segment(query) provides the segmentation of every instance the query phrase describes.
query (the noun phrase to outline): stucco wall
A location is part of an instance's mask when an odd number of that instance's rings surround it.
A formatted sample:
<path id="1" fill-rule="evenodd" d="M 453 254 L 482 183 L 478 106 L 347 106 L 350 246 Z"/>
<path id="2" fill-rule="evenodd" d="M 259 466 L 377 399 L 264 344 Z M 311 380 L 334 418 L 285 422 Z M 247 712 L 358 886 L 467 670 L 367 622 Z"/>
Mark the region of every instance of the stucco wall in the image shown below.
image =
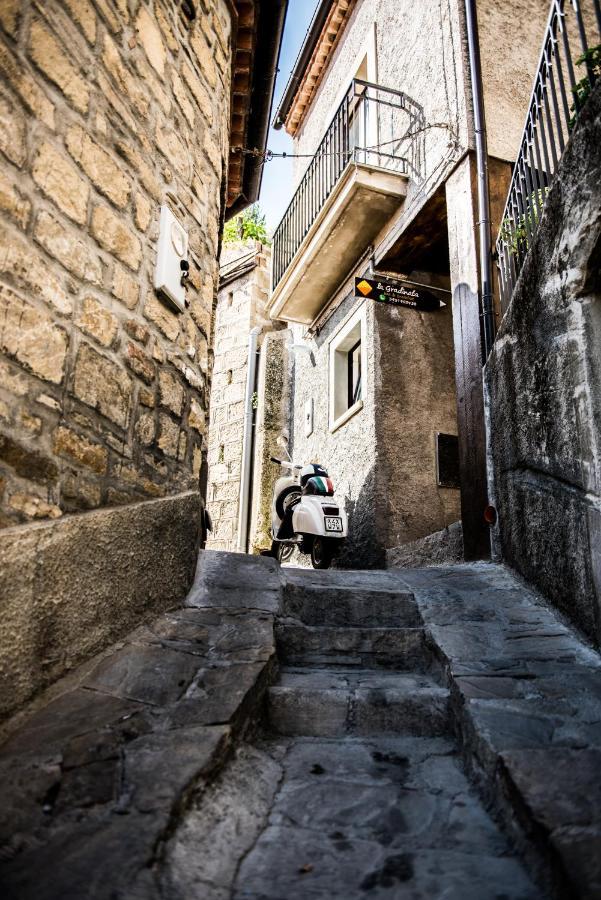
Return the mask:
<path id="1" fill-rule="evenodd" d="M 378 529 L 384 546 L 389 549 L 436 532 L 460 518 L 459 489 L 438 487 L 436 476 L 436 433 L 457 434 L 452 315 L 450 296 L 448 305 L 435 313 L 418 313 L 412 310 L 383 305 L 376 305 L 376 407 L 375 426 L 378 463 L 376 472 Z"/>
<path id="2" fill-rule="evenodd" d="M 341 558 L 343 564 L 352 567 L 381 564 L 383 551 L 374 538 L 376 441 L 374 393 L 375 374 L 374 315 L 373 305 L 349 297 L 342 303 L 317 337 L 302 336 L 302 329 L 298 329 L 296 340 L 304 342 L 311 348 L 313 356 L 305 352 L 293 352 L 293 382 L 291 399 L 293 422 L 291 437 L 291 453 L 294 461 L 299 463 L 318 462 L 325 466 L 334 482 L 336 493 L 349 514 L 349 536 L 345 552 Z M 328 377 L 329 342 L 343 323 L 363 302 L 366 309 L 366 342 L 368 350 L 368 369 L 363 381 L 363 408 L 332 434 L 329 429 L 329 392 Z M 314 406 L 313 419 L 314 431 L 309 437 L 305 437 L 305 403 L 313 397 Z"/>
<path id="3" fill-rule="evenodd" d="M 583 109 L 547 199 L 539 231 L 530 250 L 485 370 L 490 442 L 491 493 L 499 515 L 495 544 L 504 558 L 551 599 L 597 643 L 601 643 L 601 325 L 601 88 L 599 84 Z"/>
<path id="4" fill-rule="evenodd" d="M 314 153 L 364 54 L 372 51 L 375 36 L 375 64 L 371 63 L 371 78 L 381 86 L 403 91 L 423 107 L 426 121 L 432 125 L 436 123 L 444 126 L 431 128 L 423 133 L 423 164 L 419 172 L 413 173 L 406 205 L 409 206 L 425 180 L 433 177 L 435 183 L 440 176 L 441 159 L 451 152 L 449 142 L 457 142 L 457 155 L 467 144 L 467 116 L 464 84 L 460 21 L 455 2 L 440 0 L 360 0 L 333 55 L 321 84 L 295 140 L 295 146 L 300 153 Z M 308 163 L 305 159 L 296 160 L 295 181 L 299 181 Z"/>
<path id="5" fill-rule="evenodd" d="M 187 25 L 179 5 L 165 0 L 90 0 L 36 3 L 29 1 L 0 3 L 0 489 L 0 526 L 177 492 L 197 486 L 204 451 L 210 372 L 211 317 L 216 285 L 220 202 L 228 130 L 230 82 L 230 14 L 225 0 L 197 5 L 196 22 Z M 177 198 L 177 210 L 190 236 L 189 307 L 179 314 L 156 296 L 152 286 L 160 206 L 170 192 Z"/>

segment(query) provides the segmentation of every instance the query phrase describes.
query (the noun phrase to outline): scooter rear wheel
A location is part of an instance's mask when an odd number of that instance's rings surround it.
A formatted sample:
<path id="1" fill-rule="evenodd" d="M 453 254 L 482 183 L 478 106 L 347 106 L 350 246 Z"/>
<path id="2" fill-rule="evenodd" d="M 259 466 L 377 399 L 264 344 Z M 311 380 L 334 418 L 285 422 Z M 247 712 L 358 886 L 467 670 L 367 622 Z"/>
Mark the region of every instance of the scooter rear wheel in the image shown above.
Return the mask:
<path id="1" fill-rule="evenodd" d="M 333 545 L 328 541 L 321 537 L 315 537 L 312 544 L 311 551 L 311 562 L 314 569 L 326 569 L 330 566 L 334 553 Z"/>

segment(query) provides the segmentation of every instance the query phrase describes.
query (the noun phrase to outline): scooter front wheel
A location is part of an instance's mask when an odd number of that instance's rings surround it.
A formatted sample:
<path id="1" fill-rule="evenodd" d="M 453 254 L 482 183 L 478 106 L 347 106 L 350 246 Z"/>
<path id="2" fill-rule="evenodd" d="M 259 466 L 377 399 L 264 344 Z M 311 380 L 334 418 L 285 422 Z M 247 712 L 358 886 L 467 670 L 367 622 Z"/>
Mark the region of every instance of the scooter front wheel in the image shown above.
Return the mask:
<path id="1" fill-rule="evenodd" d="M 277 548 L 275 553 L 277 560 L 281 563 L 287 562 L 292 558 L 294 551 L 294 545 L 278 542 Z"/>
<path id="2" fill-rule="evenodd" d="M 334 553 L 333 545 L 328 541 L 321 537 L 315 537 L 312 544 L 311 551 L 311 562 L 314 569 L 326 569 L 330 566 Z"/>

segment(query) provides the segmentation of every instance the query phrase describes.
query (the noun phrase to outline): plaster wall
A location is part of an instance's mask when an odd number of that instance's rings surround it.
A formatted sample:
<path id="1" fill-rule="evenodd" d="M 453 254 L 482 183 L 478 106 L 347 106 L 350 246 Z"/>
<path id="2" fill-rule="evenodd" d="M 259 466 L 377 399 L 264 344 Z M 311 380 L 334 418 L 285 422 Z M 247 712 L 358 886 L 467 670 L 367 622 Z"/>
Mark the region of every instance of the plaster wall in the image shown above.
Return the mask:
<path id="1" fill-rule="evenodd" d="M 376 501 L 379 531 L 383 545 L 387 550 L 439 531 L 460 518 L 459 489 L 438 487 L 436 472 L 436 433 L 457 434 L 452 313 L 449 294 L 448 299 L 448 305 L 435 313 L 419 313 L 412 310 L 380 304 L 375 305 L 376 375 L 375 395 L 376 401 L 375 432 L 378 463 L 376 471 Z"/>
<path id="2" fill-rule="evenodd" d="M 467 108 L 463 69 L 461 27 L 455 3 L 447 0 L 423 0 L 418 4 L 408 0 L 359 0 L 341 39 L 332 56 L 322 82 L 295 139 L 295 150 L 300 153 L 314 153 L 364 55 L 368 53 L 368 77 L 381 86 L 403 91 L 423 107 L 426 122 L 440 127 L 431 127 L 416 139 L 421 143 L 423 161 L 419 171 L 409 173 L 412 179 L 406 205 L 410 205 L 414 194 L 423 191 L 425 182 L 438 183 L 443 158 L 467 146 Z M 299 182 L 308 161 L 301 159 L 296 161 L 295 180 Z M 450 148 L 449 144 L 457 144 L 457 149 Z"/>
<path id="3" fill-rule="evenodd" d="M 597 644 L 601 643 L 601 368 L 599 349 L 601 342 L 601 88 L 598 84 L 580 115 L 546 201 L 540 227 L 526 259 L 485 370 L 489 442 L 490 491 L 499 514 L 495 542 L 497 552 L 560 607 Z"/>
<path id="4" fill-rule="evenodd" d="M 296 463 L 318 462 L 325 466 L 333 480 L 337 496 L 349 514 L 349 537 L 340 563 L 351 568 L 382 564 L 383 551 L 375 537 L 375 468 L 377 459 L 374 390 L 376 367 L 374 334 L 375 320 L 373 305 L 348 296 L 325 324 L 318 336 L 303 335 L 303 329 L 294 325 L 295 341 L 306 343 L 312 352 L 312 358 L 307 352 L 294 352 L 292 365 L 293 377 L 291 404 L 292 411 L 291 454 Z M 366 310 L 367 371 L 363 383 L 363 407 L 344 424 L 332 433 L 329 428 L 329 343 L 341 326 L 363 303 Z M 313 433 L 305 437 L 305 404 L 313 400 Z"/>

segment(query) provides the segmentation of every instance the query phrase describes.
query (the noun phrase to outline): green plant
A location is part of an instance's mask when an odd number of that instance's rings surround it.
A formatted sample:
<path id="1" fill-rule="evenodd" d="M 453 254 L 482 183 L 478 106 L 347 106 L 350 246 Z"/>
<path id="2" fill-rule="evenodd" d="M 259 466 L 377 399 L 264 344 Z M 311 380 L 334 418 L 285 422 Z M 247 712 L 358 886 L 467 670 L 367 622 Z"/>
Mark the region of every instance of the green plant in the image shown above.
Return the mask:
<path id="1" fill-rule="evenodd" d="M 254 239 L 262 243 L 267 244 L 271 244 L 266 227 L 266 219 L 264 214 L 262 214 L 258 204 L 254 204 L 243 212 L 229 220 L 225 225 L 223 237 L 224 243 L 229 243 Z"/>
<path id="2" fill-rule="evenodd" d="M 538 223 L 549 188 L 545 187 L 532 192 L 528 198 L 526 211 L 515 221 L 506 217 L 502 223 L 500 235 L 502 240 L 508 246 L 510 254 L 514 255 L 521 251 L 526 252 L 529 245 L 528 240 L 529 232 L 535 230 Z"/>
<path id="3" fill-rule="evenodd" d="M 252 409 L 255 410 L 258 408 L 259 403 L 259 399 L 258 392 L 254 391 L 251 397 L 251 401 Z"/>
<path id="4" fill-rule="evenodd" d="M 573 128 L 575 124 L 580 110 L 590 95 L 592 87 L 591 83 L 590 72 L 596 77 L 601 76 L 601 44 L 590 48 L 583 54 L 574 61 L 577 66 L 586 65 L 587 69 L 587 74 L 571 89 L 574 96 L 574 102 L 570 108 L 572 115 L 569 120 L 568 125 L 569 129 Z"/>

